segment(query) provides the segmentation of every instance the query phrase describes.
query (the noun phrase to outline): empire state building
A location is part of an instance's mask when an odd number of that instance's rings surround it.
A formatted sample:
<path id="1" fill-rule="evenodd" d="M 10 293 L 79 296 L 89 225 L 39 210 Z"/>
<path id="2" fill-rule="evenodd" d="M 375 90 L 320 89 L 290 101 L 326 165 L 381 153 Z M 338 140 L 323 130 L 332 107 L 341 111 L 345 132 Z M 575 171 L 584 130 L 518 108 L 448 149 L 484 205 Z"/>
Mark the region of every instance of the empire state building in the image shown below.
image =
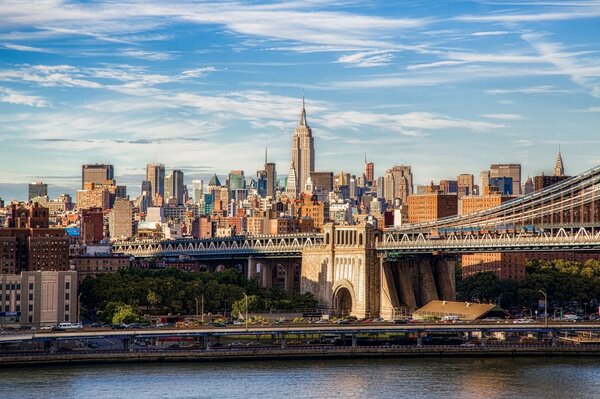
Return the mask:
<path id="1" fill-rule="evenodd" d="M 294 170 L 296 179 L 295 183 L 296 189 L 296 193 L 303 191 L 307 180 L 315 169 L 314 164 L 314 141 L 311 128 L 307 125 L 305 105 L 303 96 L 302 103 L 302 107 L 300 123 L 294 132 L 292 140 L 292 150 L 291 169 Z"/>

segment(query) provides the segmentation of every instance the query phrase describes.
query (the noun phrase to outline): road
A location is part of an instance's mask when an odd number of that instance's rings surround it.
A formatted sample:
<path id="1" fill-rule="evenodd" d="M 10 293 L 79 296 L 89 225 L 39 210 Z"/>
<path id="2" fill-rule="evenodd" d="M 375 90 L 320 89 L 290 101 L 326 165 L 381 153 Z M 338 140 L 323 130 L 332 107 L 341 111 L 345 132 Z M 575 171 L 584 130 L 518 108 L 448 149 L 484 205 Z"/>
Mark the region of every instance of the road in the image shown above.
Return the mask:
<path id="1" fill-rule="evenodd" d="M 282 324 L 265 326 L 261 325 L 250 325 L 247 331 L 244 325 L 239 325 L 222 327 L 182 328 L 151 328 L 116 330 L 103 328 L 95 329 L 84 329 L 69 331 L 47 331 L 37 330 L 6 332 L 0 335 L 0 343 L 61 340 L 105 338 L 149 338 L 172 337 L 216 336 L 247 334 L 255 335 L 318 334 L 356 334 L 379 333 L 394 333 L 462 332 L 466 333 L 483 331 L 488 332 L 541 333 L 595 332 L 600 334 L 600 323 L 594 322 L 577 323 L 567 322 L 550 322 L 546 327 L 544 323 L 516 324 L 503 322 L 484 323 L 411 323 L 407 324 L 377 323 L 340 325 L 334 324 Z"/>

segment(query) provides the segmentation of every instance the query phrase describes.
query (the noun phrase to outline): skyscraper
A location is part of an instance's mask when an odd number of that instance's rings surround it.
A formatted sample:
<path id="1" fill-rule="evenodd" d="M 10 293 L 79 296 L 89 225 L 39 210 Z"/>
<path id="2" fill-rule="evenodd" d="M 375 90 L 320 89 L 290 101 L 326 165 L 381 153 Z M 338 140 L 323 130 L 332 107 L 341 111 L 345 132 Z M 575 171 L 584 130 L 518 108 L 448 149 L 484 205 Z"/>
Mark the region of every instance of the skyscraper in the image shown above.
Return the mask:
<path id="1" fill-rule="evenodd" d="M 266 176 L 267 183 L 266 190 L 266 195 L 272 197 L 270 198 L 275 198 L 275 182 L 277 177 L 276 172 L 276 164 L 270 162 L 265 164 Z"/>
<path id="2" fill-rule="evenodd" d="M 177 205 L 182 205 L 184 202 L 184 175 L 182 171 L 178 170 L 173 170 L 170 174 L 165 177 L 165 198 L 166 202 L 171 198 L 175 198 L 177 201 Z"/>
<path id="3" fill-rule="evenodd" d="M 28 185 L 28 200 L 30 201 L 35 198 L 38 197 L 43 197 L 48 195 L 48 185 L 41 182 L 33 182 Z"/>
<path id="4" fill-rule="evenodd" d="M 131 203 L 129 200 L 122 198 L 117 198 L 109 216 L 109 232 L 111 241 L 130 238 L 133 234 L 133 208 Z"/>
<path id="5" fill-rule="evenodd" d="M 555 165 L 554 172 L 554 176 L 565 176 L 563 162 L 561 154 L 560 147 L 559 148 L 559 149 Z"/>
<path id="6" fill-rule="evenodd" d="M 197 204 L 201 202 L 203 198 L 203 194 L 204 188 L 203 180 L 199 179 L 201 180 L 194 180 L 192 181 L 193 193 L 194 202 Z"/>
<path id="7" fill-rule="evenodd" d="M 85 183 L 93 183 L 97 185 L 108 185 L 107 181 L 114 181 L 114 166 L 106 164 L 83 164 L 82 167 L 82 189 L 85 189 Z"/>
<path id="8" fill-rule="evenodd" d="M 299 126 L 295 130 L 292 140 L 292 153 L 291 166 L 294 170 L 295 179 L 294 186 L 296 190 L 296 196 L 298 193 L 298 189 L 304 187 L 311 172 L 314 172 L 315 168 L 314 149 L 314 141 L 311 128 L 307 125 L 304 97 L 302 98 L 302 108 L 300 122 Z M 289 181 L 290 176 L 288 176 L 288 188 L 290 185 Z"/>
<path id="9" fill-rule="evenodd" d="M 457 176 L 457 189 L 458 197 L 460 198 L 463 196 L 470 196 L 474 195 L 474 176 L 471 174 L 461 174 Z"/>
<path id="10" fill-rule="evenodd" d="M 165 182 L 165 164 L 147 164 L 146 173 L 146 180 L 150 182 L 151 189 L 150 196 L 154 199 L 157 193 L 164 199 L 165 194 L 164 190 Z"/>
<path id="11" fill-rule="evenodd" d="M 365 181 L 366 185 L 372 185 L 374 178 L 374 163 L 372 162 L 366 162 L 365 165 Z"/>
<path id="12" fill-rule="evenodd" d="M 406 204 L 409 195 L 413 194 L 413 178 L 410 165 L 397 165 L 386 171 L 384 186 L 384 197 L 386 201 L 391 204 L 396 199 L 401 199 L 402 203 Z"/>
<path id="13" fill-rule="evenodd" d="M 521 195 L 521 164 L 492 164 L 490 167 L 490 179 L 506 177 L 512 178 L 512 195 Z"/>

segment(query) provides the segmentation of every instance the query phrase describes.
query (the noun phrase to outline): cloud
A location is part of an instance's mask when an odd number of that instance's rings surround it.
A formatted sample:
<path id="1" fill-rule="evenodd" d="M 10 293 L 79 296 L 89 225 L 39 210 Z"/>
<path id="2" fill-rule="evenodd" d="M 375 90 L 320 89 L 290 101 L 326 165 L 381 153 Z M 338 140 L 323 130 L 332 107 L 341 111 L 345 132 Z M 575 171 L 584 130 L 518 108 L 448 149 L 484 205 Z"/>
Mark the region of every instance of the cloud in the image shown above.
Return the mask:
<path id="1" fill-rule="evenodd" d="M 56 52 L 52 50 L 29 46 L 11 43 L 0 43 L 0 46 L 10 50 L 13 50 L 27 52 L 49 53 L 54 53 Z"/>
<path id="2" fill-rule="evenodd" d="M 24 105 L 33 107 L 44 108 L 49 106 L 49 104 L 46 100 L 41 97 L 30 95 L 24 94 L 8 88 L 0 87 L 0 102 L 13 104 L 20 105 Z"/>
<path id="3" fill-rule="evenodd" d="M 543 35 L 531 33 L 522 35 L 522 38 L 528 42 L 538 53 L 541 59 L 555 67 L 559 73 L 569 76 L 572 82 L 588 90 L 594 96 L 600 98 L 600 61 L 596 60 L 589 60 L 585 62 L 577 57 L 580 54 L 567 53 L 563 48 L 562 44 L 549 42 L 543 40 Z"/>
<path id="4" fill-rule="evenodd" d="M 512 23 L 540 22 L 561 21 L 579 19 L 586 19 L 600 17 L 600 8 L 596 5 L 590 4 L 589 7 L 583 8 L 579 11 L 544 12 L 528 14 L 502 14 L 480 15 L 465 15 L 456 17 L 455 19 L 462 22 L 485 23 Z"/>
<path id="5" fill-rule="evenodd" d="M 474 32 L 470 35 L 478 37 L 491 36 L 500 36 L 507 35 L 512 33 L 514 32 L 506 31 L 482 31 L 478 32 Z"/>
<path id="6" fill-rule="evenodd" d="M 181 75 L 186 78 L 194 78 L 204 76 L 210 73 L 217 71 L 216 67 L 206 67 L 196 68 L 188 70 L 181 71 Z"/>
<path id="7" fill-rule="evenodd" d="M 408 70 L 415 70 L 432 68 L 452 66 L 462 65 L 466 63 L 466 61 L 455 61 L 457 60 L 452 61 L 448 60 L 449 61 L 440 61 L 422 64 L 415 64 L 409 65 L 405 68 Z"/>
<path id="8" fill-rule="evenodd" d="M 296 2 L 283 2 L 274 7 L 267 7 L 263 5 L 232 2 L 216 2 L 200 3 L 189 1 L 165 4 L 161 2 L 151 2 L 120 4 L 110 2 L 75 4 L 56 0 L 32 4 L 9 0 L 0 5 L 0 13 L 3 17 L 3 25 L 7 27 L 33 27 L 65 35 L 84 35 L 104 41 L 127 43 L 134 34 L 164 25 L 184 22 L 205 25 L 217 24 L 225 26 L 228 31 L 242 35 L 301 43 L 345 45 L 375 47 L 389 46 L 390 42 L 380 39 L 387 34 L 395 34 L 400 30 L 416 29 L 428 23 L 428 19 L 406 18 L 390 18 L 353 14 L 347 12 L 315 10 L 320 4 Z"/>
<path id="9" fill-rule="evenodd" d="M 590 107 L 584 110 L 584 112 L 591 112 L 593 113 L 600 112 L 600 106 L 595 106 L 597 107 Z"/>
<path id="10" fill-rule="evenodd" d="M 520 88 L 510 89 L 494 89 L 486 90 L 485 92 L 492 95 L 511 94 L 542 94 L 563 93 L 567 93 L 570 91 L 562 89 L 558 89 L 552 86 L 548 85 L 542 85 L 540 86 L 536 86 Z"/>
<path id="11" fill-rule="evenodd" d="M 344 55 L 338 58 L 337 63 L 349 64 L 357 67 L 361 67 L 365 68 L 383 66 L 389 65 L 394 56 L 391 53 L 386 51 L 370 51 L 366 52 L 361 52 L 353 54 L 348 55 Z"/>
<path id="12" fill-rule="evenodd" d="M 415 137 L 425 135 L 422 131 L 458 128 L 479 132 L 504 127 L 503 125 L 489 122 L 477 121 L 458 119 L 443 115 L 426 112 L 414 112 L 402 114 L 393 114 L 371 113 L 357 111 L 327 112 L 319 118 L 320 125 L 330 128 L 341 129 L 353 129 L 357 130 L 364 126 L 371 126 L 387 130 L 398 132 L 402 134 Z"/>
<path id="13" fill-rule="evenodd" d="M 510 121 L 523 120 L 523 116 L 516 114 L 485 114 L 481 116 L 492 119 L 494 119 Z"/>
<path id="14" fill-rule="evenodd" d="M 171 60 L 176 58 L 176 54 L 172 52 L 149 51 L 137 49 L 123 49 L 117 53 L 122 56 L 135 58 L 142 59 L 150 61 L 166 61 Z"/>

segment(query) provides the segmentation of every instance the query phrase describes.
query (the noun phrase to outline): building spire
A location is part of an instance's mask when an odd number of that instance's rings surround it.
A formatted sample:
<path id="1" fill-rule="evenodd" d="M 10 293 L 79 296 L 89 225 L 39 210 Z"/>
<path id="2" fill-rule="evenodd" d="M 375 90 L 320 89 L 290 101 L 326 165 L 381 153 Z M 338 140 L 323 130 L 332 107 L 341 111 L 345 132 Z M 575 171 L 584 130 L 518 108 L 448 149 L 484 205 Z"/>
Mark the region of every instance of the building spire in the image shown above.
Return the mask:
<path id="1" fill-rule="evenodd" d="M 559 149 L 558 154 L 556 160 L 554 171 L 554 176 L 564 176 L 564 167 L 562 158 L 561 154 L 560 143 L 559 145 Z"/>
<path id="2" fill-rule="evenodd" d="M 265 156 L 264 165 L 265 165 L 264 169 L 266 170 L 267 158 L 268 160 L 267 155 L 267 147 L 265 147 Z"/>
<path id="3" fill-rule="evenodd" d="M 303 89 L 302 102 L 302 107 L 300 123 L 301 126 L 308 126 L 306 118 L 305 102 L 304 91 Z"/>

